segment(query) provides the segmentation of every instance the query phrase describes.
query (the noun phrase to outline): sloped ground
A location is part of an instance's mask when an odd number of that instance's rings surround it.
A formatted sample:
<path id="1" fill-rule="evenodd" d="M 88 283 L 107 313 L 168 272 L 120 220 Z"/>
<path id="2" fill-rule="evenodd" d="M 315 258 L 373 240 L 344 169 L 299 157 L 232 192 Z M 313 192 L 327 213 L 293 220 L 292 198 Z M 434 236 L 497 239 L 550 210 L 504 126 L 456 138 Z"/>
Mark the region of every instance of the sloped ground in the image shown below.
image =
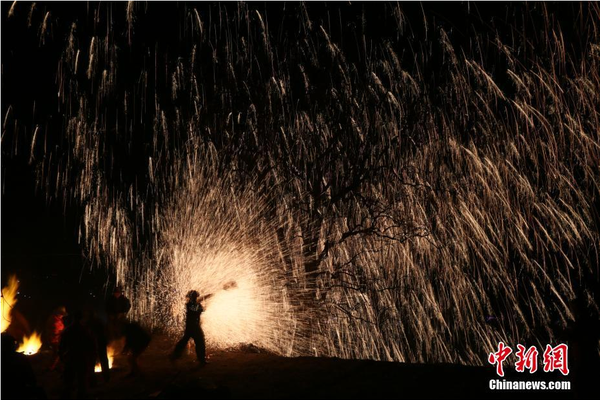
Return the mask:
<path id="1" fill-rule="evenodd" d="M 415 397 L 426 398 L 437 397 L 441 398 L 518 397 L 555 398 L 573 397 L 573 392 L 491 392 L 488 388 L 489 380 L 495 377 L 494 367 L 468 367 L 453 365 L 423 365 L 311 357 L 289 358 L 253 351 L 232 351 L 211 353 L 208 366 L 198 369 L 192 349 L 179 361 L 173 365 L 167 358 L 173 346 L 173 340 L 163 336 L 156 337 L 139 361 L 144 373 L 134 378 L 129 378 L 126 356 L 117 356 L 109 383 L 104 383 L 98 375 L 98 383 L 89 393 L 91 398 L 316 398 L 402 398 Z M 49 355 L 42 353 L 30 358 L 39 382 L 46 391 L 49 398 L 61 398 L 61 377 L 58 371 L 48 372 Z M 538 378 L 547 381 L 556 377 L 541 373 Z M 526 375 L 512 373 L 512 379 L 525 379 Z"/>

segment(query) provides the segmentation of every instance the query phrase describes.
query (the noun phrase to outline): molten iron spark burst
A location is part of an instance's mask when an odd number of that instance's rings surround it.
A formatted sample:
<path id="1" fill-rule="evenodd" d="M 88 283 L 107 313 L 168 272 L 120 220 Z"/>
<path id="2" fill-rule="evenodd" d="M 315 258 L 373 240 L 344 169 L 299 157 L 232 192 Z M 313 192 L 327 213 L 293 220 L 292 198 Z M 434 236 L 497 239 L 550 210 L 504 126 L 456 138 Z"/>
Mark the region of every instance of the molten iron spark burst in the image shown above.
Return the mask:
<path id="1" fill-rule="evenodd" d="M 162 279 L 167 283 L 157 294 L 169 308 L 157 310 L 165 321 L 174 321 L 169 325 L 174 334 L 181 334 L 183 327 L 185 294 L 192 289 L 198 290 L 201 297 L 211 295 L 204 303 L 205 311 L 202 315 L 202 325 L 209 345 L 222 348 L 251 343 L 281 354 L 292 354 L 294 340 L 300 340 L 302 328 L 300 315 L 291 309 L 290 300 L 286 295 L 286 273 L 278 255 L 272 227 L 265 223 L 261 200 L 250 193 L 231 194 L 224 203 L 221 199 L 224 188 L 229 187 L 228 182 L 222 182 L 216 174 L 212 177 L 213 186 L 208 188 L 203 184 L 212 166 L 205 162 L 201 169 L 192 165 L 188 166 L 189 178 L 176 194 L 177 199 L 165 210 L 161 225 L 162 235 L 161 253 L 167 261 L 161 267 Z"/>
<path id="2" fill-rule="evenodd" d="M 419 38 L 401 4 L 376 6 L 395 31 L 390 37 L 372 37 L 365 13 L 362 29 L 342 18 L 337 29 L 304 4 L 293 5 L 292 20 L 277 30 L 256 4 L 206 5 L 207 9 L 179 7 L 177 51 L 141 38 L 138 23 L 163 9 L 131 3 L 123 6 L 89 5 L 91 18 L 72 21 L 16 2 L 9 14 L 40 34 L 38 46 L 67 37 L 57 58 L 56 90 L 63 122 L 59 137 L 19 121 L 9 106 L 4 119 L 3 146 L 27 153 L 48 196 L 82 208 L 80 237 L 89 260 L 112 267 L 134 301 L 134 317 L 177 333 L 182 329 L 184 295 L 191 288 L 210 295 L 202 322 L 211 345 L 226 346 L 250 341 L 283 354 L 313 354 L 401 361 L 481 363 L 499 340 L 512 343 L 526 337 L 539 344 L 555 340 L 555 325 L 565 326 L 571 315 L 566 304 L 577 295 L 585 297 L 596 313 L 598 302 L 588 284 L 598 283 L 600 168 L 600 7 L 594 3 L 582 5 L 571 35 L 564 35 L 553 5 L 532 4 L 530 17 L 502 30 L 473 34 L 466 47 L 434 19 L 419 17 L 436 28 Z M 229 292 L 220 289 L 229 280 L 239 284 Z M 533 38 L 513 33 L 539 31 Z M 498 327 L 484 322 L 492 314 Z M 337 30 L 349 40 L 335 39 Z M 123 29 L 110 29 L 121 20 Z"/>

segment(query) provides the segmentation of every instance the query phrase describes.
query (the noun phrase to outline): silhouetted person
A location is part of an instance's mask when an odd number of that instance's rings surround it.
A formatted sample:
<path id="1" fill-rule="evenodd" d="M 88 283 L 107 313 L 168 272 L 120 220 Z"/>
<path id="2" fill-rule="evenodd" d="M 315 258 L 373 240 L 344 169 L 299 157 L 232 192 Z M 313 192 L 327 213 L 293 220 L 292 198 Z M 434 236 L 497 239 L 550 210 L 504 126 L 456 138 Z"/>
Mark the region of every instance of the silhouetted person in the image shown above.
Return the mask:
<path id="1" fill-rule="evenodd" d="M 107 349 L 108 342 L 107 341 L 105 325 L 102 320 L 99 319 L 96 312 L 93 308 L 90 307 L 85 310 L 83 323 L 92 335 L 95 343 L 96 353 L 96 358 L 94 361 L 94 366 L 98 361 L 101 366 L 103 379 L 105 383 L 110 381 L 110 373 Z M 92 384 L 95 384 L 95 375 L 92 375 Z"/>
<path id="2" fill-rule="evenodd" d="M 201 297 L 196 290 L 190 290 L 186 296 L 186 322 L 184 336 L 176 345 L 174 350 L 170 357 L 173 361 L 180 358 L 190 338 L 194 340 L 197 358 L 201 366 L 206 365 L 206 357 L 205 336 L 200 324 L 200 320 L 201 314 L 204 310 L 201 304 L 201 302 L 213 296 L 213 294 L 209 294 Z M 226 290 L 236 287 L 236 282 L 229 282 L 222 288 Z"/>
<path id="3" fill-rule="evenodd" d="M 66 308 L 62 306 L 56 308 L 49 317 L 46 322 L 45 333 L 45 341 L 52 351 L 52 361 L 49 369 L 52 371 L 56 368 L 60 360 L 59 353 L 59 347 L 61 336 L 65 328 L 64 319 L 66 312 Z"/>
<path id="4" fill-rule="evenodd" d="M 127 322 L 123 327 L 123 333 L 125 337 L 125 346 L 124 351 L 128 352 L 128 358 L 131 370 L 129 376 L 137 376 L 141 371 L 138 362 L 138 358 L 147 348 L 151 340 L 151 336 L 136 322 Z"/>
<path id="5" fill-rule="evenodd" d="M 201 314 L 204 310 L 201 304 L 202 300 L 209 298 L 212 294 L 200 298 L 199 294 L 195 289 L 188 292 L 186 299 L 186 322 L 184 336 L 177 344 L 171 356 L 172 361 L 180 358 L 190 338 L 194 340 L 197 358 L 200 365 L 206 365 L 206 354 L 204 333 L 200 325 L 200 318 Z"/>
<path id="6" fill-rule="evenodd" d="M 116 287 L 112 296 L 106 301 L 106 311 L 108 318 L 108 336 L 109 341 L 112 341 L 122 337 L 122 328 L 126 321 L 126 315 L 129 311 L 131 307 L 131 304 L 129 300 L 123 293 L 120 287 Z"/>
<path id="7" fill-rule="evenodd" d="M 77 398 L 84 398 L 86 397 L 91 378 L 94 373 L 94 369 L 96 357 L 96 344 L 93 335 L 89 329 L 83 324 L 81 312 L 75 312 L 72 316 L 72 322 L 64 331 L 61 338 L 59 351 L 61 359 L 64 364 L 64 371 L 63 375 L 64 383 L 64 398 L 71 398 L 74 386 L 76 383 L 77 394 Z"/>
<path id="8" fill-rule="evenodd" d="M 46 396 L 43 390 L 37 386 L 35 375 L 27 357 L 23 354 L 16 352 L 17 346 L 15 339 L 7 333 L 2 333 L 1 338 L 1 360 L 2 364 L 1 373 L 1 394 L 2 398 L 28 399 L 45 399 Z"/>

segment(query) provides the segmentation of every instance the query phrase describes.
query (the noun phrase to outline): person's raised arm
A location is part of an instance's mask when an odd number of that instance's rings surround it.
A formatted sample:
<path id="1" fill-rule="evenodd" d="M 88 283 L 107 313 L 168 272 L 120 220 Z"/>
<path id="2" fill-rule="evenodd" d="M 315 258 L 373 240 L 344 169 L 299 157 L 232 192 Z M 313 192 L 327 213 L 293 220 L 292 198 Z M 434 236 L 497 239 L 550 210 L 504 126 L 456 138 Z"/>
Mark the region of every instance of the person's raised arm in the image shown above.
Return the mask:
<path id="1" fill-rule="evenodd" d="M 202 302 L 206 300 L 214 295 L 214 293 L 210 293 L 212 294 L 209 294 L 199 297 L 199 302 Z"/>
<path id="2" fill-rule="evenodd" d="M 222 289 L 225 290 L 229 290 L 237 287 L 237 283 L 234 281 L 230 281 L 224 285 Z M 212 294 L 209 294 L 199 297 L 199 302 L 202 302 L 206 300 L 214 295 L 214 293 L 210 293 Z"/>

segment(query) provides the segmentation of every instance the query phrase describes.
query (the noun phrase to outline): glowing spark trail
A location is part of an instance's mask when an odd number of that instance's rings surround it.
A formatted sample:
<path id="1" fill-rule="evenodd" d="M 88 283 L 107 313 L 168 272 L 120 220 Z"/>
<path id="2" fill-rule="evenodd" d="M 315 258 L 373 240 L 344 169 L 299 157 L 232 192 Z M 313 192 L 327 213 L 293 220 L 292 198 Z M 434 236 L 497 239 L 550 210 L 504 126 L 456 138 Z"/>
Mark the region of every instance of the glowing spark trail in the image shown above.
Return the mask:
<path id="1" fill-rule="evenodd" d="M 179 330 L 183 320 L 185 294 L 191 287 L 199 291 L 201 296 L 212 295 L 205 303 L 206 312 L 202 315 L 202 325 L 209 343 L 215 346 L 226 347 L 249 343 L 284 354 L 290 354 L 292 341 L 301 339 L 303 319 L 291 309 L 290 300 L 285 294 L 286 274 L 277 251 L 276 235 L 269 223 L 265 224 L 265 216 L 261 201 L 249 192 L 237 194 L 231 191 L 225 203 L 221 200 L 231 183 L 223 182 L 216 174 L 211 179 L 207 174 L 211 167 L 210 163 L 204 163 L 201 168 L 190 166 L 188 182 L 175 195 L 176 200 L 165 210 L 161 223 L 162 240 L 161 253 L 168 260 L 160 268 L 162 276 L 169 286 L 161 303 L 171 305 L 161 317 L 164 321 L 174 320 L 172 327 Z M 205 187 L 201 182 L 212 181 L 211 187 Z"/>
<path id="2" fill-rule="evenodd" d="M 572 317 L 567 303 L 580 296 L 597 315 L 600 237 L 600 29 L 600 7 L 595 2 L 582 5 L 585 11 L 569 9 L 576 21 L 562 29 L 553 5 L 535 3 L 511 26 L 472 25 L 468 41 L 436 19 L 418 13 L 412 19 L 409 5 L 375 5 L 377 20 L 368 19 L 370 9 L 339 5 L 339 18 L 324 18 L 309 4 L 293 4 L 277 10 L 283 17 L 281 24 L 258 3 L 174 5 L 99 2 L 80 9 L 89 16 L 71 21 L 58 10 L 13 4 L 10 21 L 39 33 L 34 46 L 60 45 L 64 52 L 55 56 L 60 125 L 46 131 L 40 120 L 24 128 L 15 104 L 6 112 L 2 146 L 27 153 L 47 196 L 81 212 L 80 239 L 88 260 L 112 269 L 134 303 L 133 317 L 176 334 L 182 330 L 185 293 L 192 288 L 207 296 L 202 323 L 210 346 L 232 346 L 251 343 L 281 354 L 311 354 L 399 361 L 481 363 L 497 342 L 551 343 Z M 160 37 L 149 26 L 158 21 L 165 25 Z M 520 5 L 510 4 L 506 11 L 521 12 Z M 532 37 L 513 32 L 537 32 Z M 223 291 L 228 282 L 238 286 Z"/>

